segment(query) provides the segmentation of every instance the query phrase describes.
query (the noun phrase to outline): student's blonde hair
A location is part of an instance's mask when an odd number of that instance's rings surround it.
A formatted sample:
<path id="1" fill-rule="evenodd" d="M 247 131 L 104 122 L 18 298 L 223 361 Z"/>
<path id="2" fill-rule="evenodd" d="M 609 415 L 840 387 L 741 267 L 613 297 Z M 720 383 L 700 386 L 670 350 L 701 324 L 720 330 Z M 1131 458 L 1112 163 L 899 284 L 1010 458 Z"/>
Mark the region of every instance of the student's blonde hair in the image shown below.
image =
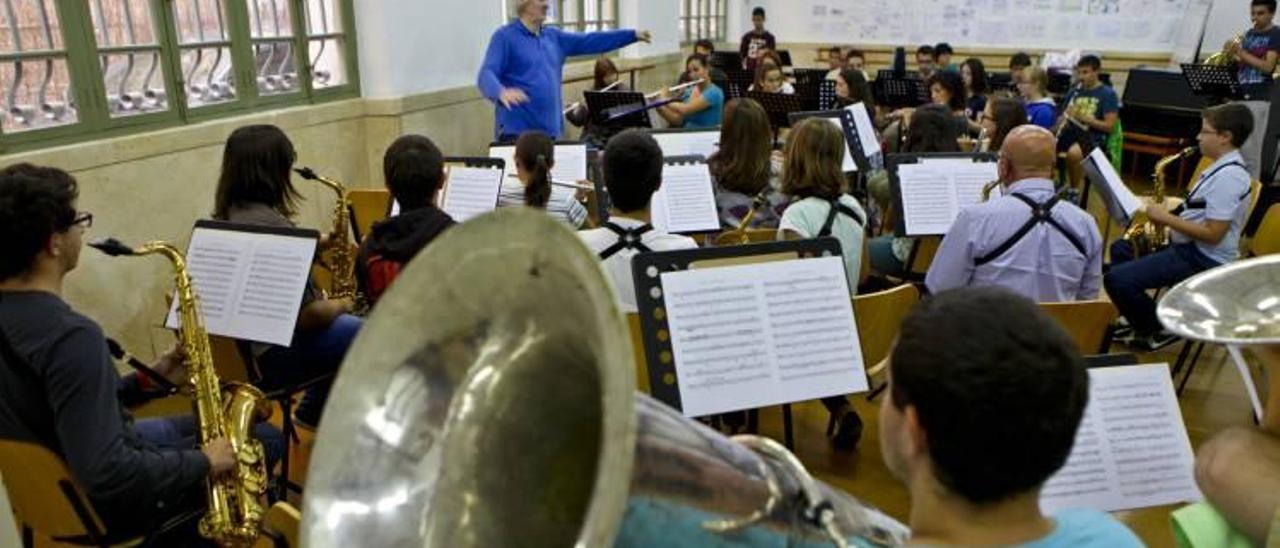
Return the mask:
<path id="1" fill-rule="evenodd" d="M 1048 96 L 1048 86 L 1049 80 L 1047 71 L 1041 67 L 1027 67 L 1022 73 L 1027 82 L 1034 85 L 1039 95 L 1044 96 Z"/>
<path id="2" fill-rule="evenodd" d="M 782 176 L 782 193 L 797 198 L 816 197 L 829 200 L 838 198 L 843 192 L 845 180 L 842 167 L 846 146 L 843 132 L 837 126 L 822 118 L 808 118 L 793 129 L 788 139 Z"/>

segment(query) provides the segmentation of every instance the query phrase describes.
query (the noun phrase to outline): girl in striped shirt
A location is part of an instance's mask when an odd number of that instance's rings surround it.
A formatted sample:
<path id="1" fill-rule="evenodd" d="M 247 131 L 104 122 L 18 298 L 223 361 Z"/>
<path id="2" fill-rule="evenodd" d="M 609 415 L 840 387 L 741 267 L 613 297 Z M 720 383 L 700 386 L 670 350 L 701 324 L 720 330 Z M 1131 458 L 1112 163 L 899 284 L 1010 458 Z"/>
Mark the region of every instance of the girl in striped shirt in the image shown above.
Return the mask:
<path id="1" fill-rule="evenodd" d="M 575 229 L 582 228 L 587 220 L 587 211 L 582 202 L 585 191 L 552 185 L 551 171 L 554 166 L 554 142 L 547 134 L 537 131 L 524 132 L 517 140 L 515 154 L 515 170 L 518 181 L 504 180 L 499 196 L 498 207 L 514 207 L 525 206 L 543 209 L 549 214 L 565 222 Z"/>

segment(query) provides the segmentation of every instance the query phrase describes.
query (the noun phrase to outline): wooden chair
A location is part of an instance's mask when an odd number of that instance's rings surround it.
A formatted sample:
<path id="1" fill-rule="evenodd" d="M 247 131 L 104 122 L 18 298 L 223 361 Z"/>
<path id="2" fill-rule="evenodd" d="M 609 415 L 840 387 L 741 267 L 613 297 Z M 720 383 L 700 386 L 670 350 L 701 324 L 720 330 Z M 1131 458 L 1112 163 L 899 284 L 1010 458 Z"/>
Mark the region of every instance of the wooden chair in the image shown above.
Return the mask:
<path id="1" fill-rule="evenodd" d="M 358 239 L 362 239 L 368 235 L 373 225 L 386 218 L 390 210 L 391 196 L 389 191 L 385 189 L 356 189 L 349 191 L 348 196 L 351 203 L 353 221 L 352 226 L 357 229 Z"/>
<path id="2" fill-rule="evenodd" d="M 750 229 L 741 232 L 737 231 L 729 231 L 723 232 L 715 237 L 714 246 L 719 247 L 724 247 L 743 244 L 745 239 L 747 243 L 753 243 L 770 242 L 778 240 L 776 229 Z"/>
<path id="3" fill-rule="evenodd" d="M 1109 344 L 1111 325 L 1119 313 L 1110 301 L 1094 300 L 1062 303 L 1040 303 L 1041 308 L 1061 324 L 1076 343 L 1081 353 L 1085 355 L 1105 354 Z"/>
<path id="4" fill-rule="evenodd" d="M 62 544 L 86 546 L 136 546 L 147 542 L 147 537 L 113 539 L 92 506 L 87 496 L 76 483 L 62 458 L 39 444 L 9 440 L 0 440 L 0 467 L 10 504 L 21 529 L 23 547 L 33 547 L 36 534 Z M 200 514 L 190 514 L 177 517 L 158 530 L 162 532 L 197 518 Z"/>
<path id="5" fill-rule="evenodd" d="M 1273 204 L 1267 210 L 1256 232 L 1249 245 L 1249 255 L 1254 256 L 1261 256 L 1280 253 L 1280 204 Z"/>
<path id="6" fill-rule="evenodd" d="M 881 373 L 887 365 L 887 361 L 903 320 L 910 312 L 920 299 L 920 291 L 913 285 L 909 284 L 878 292 L 853 297 L 854 315 L 856 321 L 864 364 L 869 364 L 867 375 L 869 379 Z M 884 384 L 870 392 L 869 399 L 873 399 L 883 388 Z"/>
<path id="7" fill-rule="evenodd" d="M 301 513 L 297 508 L 286 502 L 276 502 L 267 512 L 261 525 L 263 533 L 254 544 L 254 548 L 295 548 L 301 546 L 299 539 Z"/>
<path id="8" fill-rule="evenodd" d="M 626 318 L 629 326 L 635 362 L 637 386 L 637 390 L 647 394 L 651 393 L 647 364 L 647 357 L 644 346 L 644 339 L 639 314 L 634 312 L 626 313 Z"/>

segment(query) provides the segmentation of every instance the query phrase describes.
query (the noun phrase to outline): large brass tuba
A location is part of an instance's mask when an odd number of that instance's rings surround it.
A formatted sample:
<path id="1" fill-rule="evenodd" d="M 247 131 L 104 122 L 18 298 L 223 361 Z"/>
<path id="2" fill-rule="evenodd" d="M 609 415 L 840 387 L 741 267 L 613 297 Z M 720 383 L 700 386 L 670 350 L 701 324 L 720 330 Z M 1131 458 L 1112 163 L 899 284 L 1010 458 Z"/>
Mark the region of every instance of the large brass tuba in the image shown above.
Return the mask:
<path id="1" fill-rule="evenodd" d="M 317 182 L 333 191 L 337 197 L 332 217 L 332 233 L 335 240 L 331 242 L 325 265 L 333 275 L 331 289 L 325 297 L 339 299 L 351 299 L 355 305 L 356 310 L 364 310 L 364 300 L 359 293 L 355 275 L 355 255 L 353 251 L 354 245 L 351 239 L 350 214 L 351 204 L 347 188 L 342 183 L 319 175 L 309 167 L 304 167 L 293 170 L 305 179 Z"/>
<path id="2" fill-rule="evenodd" d="M 1149 220 L 1144 212 L 1139 212 L 1132 220 L 1123 238 L 1129 242 L 1135 259 L 1158 251 L 1166 247 L 1170 241 L 1166 227 L 1158 226 Z M 1165 203 L 1167 190 L 1166 173 L 1168 166 L 1190 156 L 1198 151 L 1198 147 L 1187 147 L 1175 154 L 1164 157 L 1155 164 L 1153 175 L 1153 193 L 1151 199 L 1151 204 L 1161 206 Z"/>
<path id="3" fill-rule="evenodd" d="M 336 379 L 311 461 L 302 524 L 303 544 L 312 547 L 683 546 L 730 545 L 817 546 L 843 543 L 850 539 L 886 545 L 903 543 L 907 534 L 901 524 L 810 478 L 789 453 L 758 437 L 740 445 L 635 391 L 635 367 L 627 326 L 596 257 L 562 224 L 537 211 L 506 209 L 470 221 L 446 233 L 409 264 L 362 329 Z"/>
<path id="4" fill-rule="evenodd" d="M 175 275 L 177 304 L 181 322 L 178 336 L 185 355 L 201 446 L 220 438 L 228 440 L 238 460 L 234 473 L 207 479 L 208 512 L 199 523 L 199 533 L 223 546 L 237 547 L 250 545 L 258 536 L 264 511 L 262 501 L 267 489 L 268 473 L 262 445 L 252 434 L 252 425 L 270 415 L 270 404 L 261 391 L 251 385 L 236 383 L 221 385 L 214 366 L 209 341 L 183 253 L 165 242 L 151 242 L 133 250 L 113 238 L 89 245 L 113 256 L 162 255 L 171 262 Z"/>

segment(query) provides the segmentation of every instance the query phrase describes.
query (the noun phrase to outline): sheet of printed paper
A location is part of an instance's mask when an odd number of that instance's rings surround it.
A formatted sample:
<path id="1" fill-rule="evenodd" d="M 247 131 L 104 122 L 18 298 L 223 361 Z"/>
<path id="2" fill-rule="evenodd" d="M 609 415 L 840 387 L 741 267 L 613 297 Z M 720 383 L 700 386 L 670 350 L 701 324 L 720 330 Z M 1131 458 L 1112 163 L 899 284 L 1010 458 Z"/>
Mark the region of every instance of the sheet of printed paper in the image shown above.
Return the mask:
<path id="1" fill-rule="evenodd" d="M 856 131 L 863 151 L 866 156 L 871 157 L 881 152 L 880 144 L 871 119 L 864 103 L 857 103 L 845 108 L 852 113 Z"/>
<path id="2" fill-rule="evenodd" d="M 941 235 L 947 232 L 961 209 L 981 202 L 984 185 L 998 178 L 998 166 L 993 162 L 975 162 L 969 159 L 922 159 L 918 164 L 903 164 L 898 167 L 899 185 L 903 206 L 903 219 L 909 235 Z"/>
<path id="3" fill-rule="evenodd" d="M 443 196 L 440 201 L 442 209 L 458 222 L 462 222 L 496 209 L 498 196 L 501 187 L 503 170 L 487 168 L 477 168 L 455 165 L 449 167 L 446 185 L 443 190 Z"/>
<path id="4" fill-rule="evenodd" d="M 684 415 L 692 417 L 867 391 L 863 360 L 841 257 L 835 256 L 663 273 L 662 282 Z"/>
<path id="5" fill-rule="evenodd" d="M 665 157 L 700 155 L 705 159 L 710 158 L 719 150 L 720 130 L 703 131 L 673 132 L 668 133 L 660 132 L 652 134 L 662 150 Z"/>
<path id="6" fill-rule="evenodd" d="M 1085 161 L 1097 170 L 1095 178 L 1102 179 L 1094 182 L 1106 199 L 1109 214 L 1120 223 L 1127 225 L 1138 211 L 1144 208 L 1143 202 L 1130 190 L 1109 160 L 1102 148 L 1095 148 Z"/>
<path id="7" fill-rule="evenodd" d="M 1167 364 L 1146 364 L 1134 366 L 1094 368 L 1090 370 L 1090 399 L 1071 454 L 1065 466 L 1050 479 L 1042 491 L 1040 505 L 1046 513 L 1068 508 L 1090 508 L 1106 512 L 1198 501 L 1202 498 L 1194 479 L 1195 458 L 1182 417 Z"/>
<path id="8" fill-rule="evenodd" d="M 186 254 L 187 264 L 208 332 L 214 335 L 286 346 L 290 346 L 317 244 L 314 238 L 245 232 L 197 227 L 194 231 Z M 166 326 L 171 329 L 179 328 L 176 299 L 166 320 Z"/>
<path id="9" fill-rule="evenodd" d="M 651 207 L 652 223 L 657 230 L 670 233 L 692 233 L 716 231 L 720 229 L 719 217 L 709 170 L 705 162 L 694 164 L 669 164 L 664 167 L 662 186 L 654 196 Z"/>
<path id="10" fill-rule="evenodd" d="M 582 143 L 572 143 L 568 144 L 556 144 L 554 150 L 555 158 L 551 173 L 553 179 L 568 182 L 574 182 L 588 180 L 587 155 L 586 145 Z M 504 160 L 506 174 L 516 174 L 515 145 L 490 146 L 489 157 Z"/>
<path id="11" fill-rule="evenodd" d="M 847 172 L 856 172 L 857 168 L 853 156 L 848 149 L 848 142 L 844 151 L 842 162 L 842 171 Z M 841 134 L 847 136 L 844 130 L 844 126 L 842 120 L 837 117 L 828 117 L 827 120 L 835 125 L 841 132 Z"/>

